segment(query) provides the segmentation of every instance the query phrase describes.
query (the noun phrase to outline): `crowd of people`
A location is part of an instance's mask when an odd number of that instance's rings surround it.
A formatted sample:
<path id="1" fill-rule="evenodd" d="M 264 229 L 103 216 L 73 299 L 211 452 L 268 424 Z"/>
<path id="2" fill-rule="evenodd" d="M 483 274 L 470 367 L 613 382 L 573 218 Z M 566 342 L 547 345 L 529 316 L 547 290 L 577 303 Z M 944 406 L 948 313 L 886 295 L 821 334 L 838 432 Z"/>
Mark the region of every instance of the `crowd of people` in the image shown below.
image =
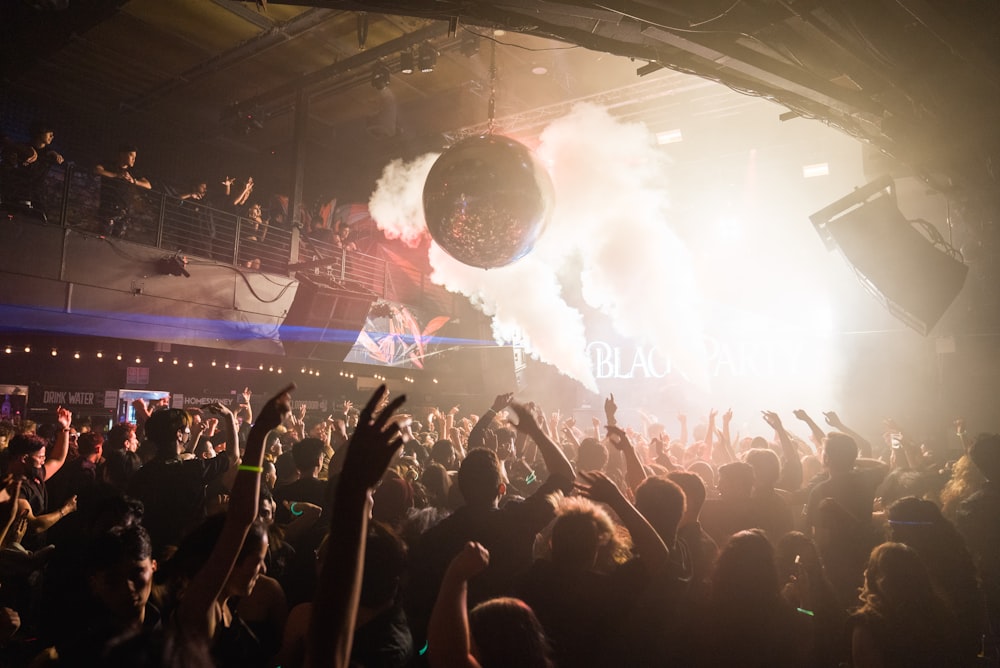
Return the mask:
<path id="1" fill-rule="evenodd" d="M 121 144 L 113 155 L 96 161 L 87 171 L 99 180 L 98 201 L 92 214 L 71 222 L 75 225 L 109 237 L 135 239 L 142 237 L 135 228 L 151 227 L 160 207 L 143 196 L 153 189 L 166 196 L 174 224 L 161 242 L 188 253 L 231 262 L 235 245 L 239 243 L 238 263 L 248 269 L 281 271 L 280 260 L 288 258 L 287 238 L 275 239 L 275 230 L 289 230 L 294 217 L 303 230 L 301 250 L 311 257 L 332 250 L 357 250 L 348 223 L 333 216 L 336 199 L 316 197 L 301 206 L 297 216 L 289 216 L 289 198 L 277 193 L 262 194 L 251 175 L 240 183 L 228 174 L 217 179 L 198 177 L 182 184 L 154 182 L 137 168 L 138 148 L 131 144 Z M 52 217 L 53 190 L 63 179 L 52 179 L 53 168 L 70 164 L 52 146 L 55 136 L 54 125 L 36 121 L 29 127 L 27 140 L 17 141 L 0 133 L 0 206 L 10 213 L 29 215 L 46 221 Z"/>
<path id="2" fill-rule="evenodd" d="M 137 421 L 98 434 L 60 408 L 52 425 L 0 424 L 4 485 L 0 498 L 0 661 L 3 665 L 527 667 L 628 666 L 998 666 L 996 627 L 1000 605 L 1000 434 L 967 437 L 962 420 L 955 423 L 955 449 L 922 445 L 891 422 L 882 438 L 867 440 L 830 411 L 823 427 L 802 410 L 794 414 L 809 436 L 799 439 L 775 412 L 763 411 L 759 436 L 731 435 L 732 411 L 710 413 L 689 428 L 687 417 L 622 425 L 613 395 L 604 402 L 604 418 L 585 425 L 504 393 L 480 411 L 409 406 L 380 387 L 360 410 L 346 400 L 333 415 L 312 415 L 292 401 L 290 386 L 255 408 L 248 387 L 234 410 L 218 403 L 186 411 L 136 402 Z"/>

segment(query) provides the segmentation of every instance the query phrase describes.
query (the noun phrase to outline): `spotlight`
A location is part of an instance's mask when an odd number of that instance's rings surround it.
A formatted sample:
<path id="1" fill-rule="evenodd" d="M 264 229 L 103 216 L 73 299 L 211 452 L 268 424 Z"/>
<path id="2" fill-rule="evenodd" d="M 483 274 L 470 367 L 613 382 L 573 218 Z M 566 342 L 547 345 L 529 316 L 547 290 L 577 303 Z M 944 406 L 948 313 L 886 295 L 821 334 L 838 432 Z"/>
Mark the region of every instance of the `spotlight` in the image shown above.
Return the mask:
<path id="1" fill-rule="evenodd" d="M 372 70 L 371 81 L 372 86 L 377 90 L 381 90 L 385 88 L 389 85 L 390 71 L 387 65 L 382 61 L 377 61 L 373 66 Z"/>
<path id="2" fill-rule="evenodd" d="M 73 359 L 80 359 L 80 354 L 79 352 L 75 352 L 73 357 L 75 358 Z"/>
<path id="3" fill-rule="evenodd" d="M 321 373 L 317 370 L 315 373 L 315 375 L 317 378 L 320 374 Z"/>
<path id="4" fill-rule="evenodd" d="M 174 358 L 172 361 L 172 362 L 174 365 L 178 365 L 178 363 L 179 363 L 177 358 Z"/>
<path id="5" fill-rule="evenodd" d="M 4 350 L 5 353 L 7 354 L 11 354 L 12 352 L 12 348 L 9 346 L 7 346 Z"/>
<path id="6" fill-rule="evenodd" d="M 190 368 L 193 368 L 193 361 L 189 361 L 187 365 L 189 369 Z"/>
<path id="7" fill-rule="evenodd" d="M 404 74 L 412 74 L 414 71 L 414 65 L 415 57 L 412 49 L 400 53 L 400 71 Z"/>
<path id="8" fill-rule="evenodd" d="M 424 73 L 432 72 L 436 64 L 438 53 L 434 47 L 429 42 L 425 42 L 419 46 L 418 55 L 418 62 L 420 71 Z"/>
<path id="9" fill-rule="evenodd" d="M 135 363 L 137 364 L 141 364 L 141 359 L 140 357 L 136 357 L 135 359 Z"/>
<path id="10" fill-rule="evenodd" d="M 116 360 L 118 361 L 122 361 L 123 357 L 121 353 L 120 353 L 116 355 Z"/>
<path id="11" fill-rule="evenodd" d="M 282 368 L 279 367 L 277 370 L 278 375 L 279 374 L 282 374 L 283 372 Z"/>
<path id="12" fill-rule="evenodd" d="M 264 366 L 263 364 L 259 364 L 258 370 L 262 371 L 264 370 Z"/>
<path id="13" fill-rule="evenodd" d="M 241 365 L 239 364 L 237 364 L 235 368 L 235 370 L 240 371 L 241 369 Z"/>
<path id="14" fill-rule="evenodd" d="M 162 363 L 164 360 L 165 359 L 161 356 L 160 355 L 157 359 L 158 363 Z"/>
<path id="15" fill-rule="evenodd" d="M 216 360 L 212 360 L 211 365 L 212 367 L 216 367 L 217 365 Z"/>
<path id="16" fill-rule="evenodd" d="M 58 355 L 58 351 L 56 349 L 52 349 L 51 351 L 51 355 L 54 357 Z"/>
<path id="17" fill-rule="evenodd" d="M 230 368 L 230 365 L 227 361 L 224 365 L 225 370 Z"/>
<path id="18" fill-rule="evenodd" d="M 31 351 L 31 347 L 29 346 L 25 346 L 24 351 L 26 353 L 30 353 Z"/>
<path id="19" fill-rule="evenodd" d="M 99 351 L 98 351 L 96 355 L 99 359 L 103 358 L 103 352 Z"/>

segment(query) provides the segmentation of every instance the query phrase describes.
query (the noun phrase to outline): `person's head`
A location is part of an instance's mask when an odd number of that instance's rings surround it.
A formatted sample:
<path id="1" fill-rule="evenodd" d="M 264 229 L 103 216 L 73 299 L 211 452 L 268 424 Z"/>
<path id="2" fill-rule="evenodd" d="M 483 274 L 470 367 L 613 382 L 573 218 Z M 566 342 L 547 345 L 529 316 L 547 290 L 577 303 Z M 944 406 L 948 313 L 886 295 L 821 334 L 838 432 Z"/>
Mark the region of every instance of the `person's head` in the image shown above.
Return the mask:
<path id="1" fill-rule="evenodd" d="M 8 465 L 9 472 L 15 475 L 33 475 L 40 479 L 44 479 L 44 466 L 46 458 L 46 451 L 47 443 L 45 439 L 33 434 L 19 434 L 10 439 L 7 451 L 9 456 Z"/>
<path id="2" fill-rule="evenodd" d="M 104 436 L 95 432 L 86 432 L 78 436 L 78 449 L 80 457 L 96 462 L 101 458 L 103 452 Z"/>
<path id="3" fill-rule="evenodd" d="M 886 542 L 874 548 L 870 555 L 864 574 L 864 583 L 859 597 L 867 607 L 883 611 L 904 609 L 908 606 L 918 606 L 934 597 L 931 581 L 924 564 L 915 550 L 902 543 Z"/>
<path id="4" fill-rule="evenodd" d="M 262 465 L 262 476 L 263 488 L 269 490 L 274 490 L 277 479 L 276 465 L 271 461 L 265 461 Z"/>
<path id="5" fill-rule="evenodd" d="M 556 509 L 556 519 L 552 527 L 551 540 L 551 560 L 556 566 L 574 571 L 609 570 L 623 558 L 625 549 L 616 534 L 614 524 L 607 512 L 599 505 L 583 497 L 568 497 L 561 500 Z"/>
<path id="6" fill-rule="evenodd" d="M 987 480 L 994 482 L 1000 481 L 1000 434 L 992 434 L 984 433 L 977 436 L 970 449 L 969 455 L 973 462 Z"/>
<path id="7" fill-rule="evenodd" d="M 218 513 L 207 518 L 183 538 L 174 556 L 164 564 L 161 575 L 177 584 L 184 584 L 190 581 L 207 562 L 221 533 L 225 520 L 225 513 Z M 265 571 L 264 562 L 268 546 L 267 532 L 262 522 L 258 519 L 251 525 L 222 593 L 224 597 L 249 595 L 259 575 Z"/>
<path id="8" fill-rule="evenodd" d="M 823 455 L 823 464 L 832 474 L 839 473 L 846 473 L 852 470 L 858 455 L 858 449 L 855 440 L 846 434 L 839 432 L 830 432 L 824 440 Z"/>
<path id="9" fill-rule="evenodd" d="M 823 464 L 818 456 L 811 454 L 803 457 L 802 462 L 803 482 L 807 483 L 822 472 Z"/>
<path id="10" fill-rule="evenodd" d="M 467 505 L 474 506 L 496 506 L 499 500 L 506 492 L 506 487 L 502 480 L 501 468 L 496 453 L 484 448 L 477 448 L 470 451 L 462 463 L 457 476 L 459 489 Z"/>
<path id="11" fill-rule="evenodd" d="M 262 522 L 258 520 L 252 524 L 225 587 L 225 593 L 231 596 L 245 597 L 251 594 L 259 576 L 266 573 L 265 559 L 267 555 L 269 543 L 267 531 Z"/>
<path id="12" fill-rule="evenodd" d="M 136 434 L 136 425 L 132 423 L 119 423 L 110 429 L 105 438 L 104 448 L 108 451 L 123 451 L 134 452 L 138 446 L 138 440 Z"/>
<path id="13" fill-rule="evenodd" d="M 446 507 L 451 487 L 451 481 L 447 471 L 443 466 L 437 463 L 432 463 L 424 470 L 421 480 L 427 492 L 429 503 L 437 507 Z"/>
<path id="14" fill-rule="evenodd" d="M 373 518 L 379 521 L 387 523 L 399 522 L 405 519 L 408 511 L 414 507 L 414 494 L 413 489 L 409 482 L 394 472 L 389 472 L 384 477 L 374 492 L 372 514 Z"/>
<path id="15" fill-rule="evenodd" d="M 779 478 L 781 469 L 779 457 L 772 450 L 764 448 L 752 448 L 744 454 L 743 460 L 752 467 L 754 475 L 754 488 L 758 490 L 768 490 L 773 489 Z"/>
<path id="16" fill-rule="evenodd" d="M 164 459 L 174 459 L 182 452 L 190 439 L 192 419 L 188 412 L 180 409 L 165 408 L 154 411 L 145 424 L 145 435 L 156 445 L 157 458 Z"/>
<path id="17" fill-rule="evenodd" d="M 54 139 L 54 128 L 50 123 L 39 121 L 35 121 L 30 126 L 29 131 L 32 143 L 37 148 L 43 148 L 51 144 Z"/>
<path id="18" fill-rule="evenodd" d="M 406 546 L 402 539 L 387 526 L 381 522 L 375 521 L 370 524 L 366 542 L 364 570 L 360 598 L 360 606 L 371 609 L 377 609 L 393 601 L 399 592 L 400 583 L 406 570 L 407 558 Z"/>
<path id="19" fill-rule="evenodd" d="M 585 438 L 580 444 L 577 459 L 577 469 L 580 471 L 603 471 L 608 462 L 609 457 L 608 448 L 595 438 Z"/>
<path id="20" fill-rule="evenodd" d="M 116 526 L 96 538 L 89 551 L 86 569 L 90 591 L 114 617 L 126 621 L 141 618 L 150 595 L 157 563 L 151 558 L 152 550 L 149 535 L 141 525 L 133 524 L 129 526 Z"/>
<path id="21" fill-rule="evenodd" d="M 688 524 L 697 520 L 706 499 L 707 493 L 705 484 L 701 477 L 689 471 L 672 471 L 665 476 L 680 487 L 685 497 L 685 512 L 681 521 L 681 526 Z"/>
<path id="22" fill-rule="evenodd" d="M 712 465 L 707 462 L 701 461 L 695 461 L 687 466 L 687 471 L 700 477 L 707 489 L 716 489 L 717 478 L 716 473 Z"/>
<path id="23" fill-rule="evenodd" d="M 432 445 L 430 453 L 431 460 L 448 470 L 453 470 L 456 468 L 457 458 L 454 447 L 451 441 L 447 439 L 440 439 Z"/>
<path id="24" fill-rule="evenodd" d="M 766 606 L 779 600 L 780 594 L 773 549 L 765 534 L 759 528 L 735 533 L 720 553 L 712 579 L 712 599 L 715 605 L 746 612 L 759 605 Z"/>
<path id="25" fill-rule="evenodd" d="M 258 509 L 258 518 L 265 528 L 271 527 L 274 523 L 276 508 L 276 502 L 272 494 L 267 488 L 262 486 L 260 491 Z"/>
<path id="26" fill-rule="evenodd" d="M 668 547 L 674 543 L 678 526 L 685 511 L 685 495 L 681 487 L 674 482 L 664 477 L 651 477 L 644 480 L 635 490 L 635 506 L 657 532 Z"/>
<path id="27" fill-rule="evenodd" d="M 193 188 L 193 192 L 199 195 L 204 196 L 207 192 L 208 188 L 206 180 L 200 179 L 196 179 L 192 184 Z"/>
<path id="28" fill-rule="evenodd" d="M 747 462 L 729 462 L 719 467 L 718 476 L 718 490 L 722 498 L 736 500 L 749 498 L 753 489 L 754 477 L 753 469 Z"/>
<path id="29" fill-rule="evenodd" d="M 481 668 L 507 668 L 511 666 L 522 668 L 552 668 L 553 664 L 550 658 L 550 649 L 541 625 L 531 608 L 521 600 L 513 598 L 495 598 L 476 605 L 469 613 L 469 625 L 471 640 L 471 651 Z"/>
<path id="30" fill-rule="evenodd" d="M 135 165 L 137 154 L 137 147 L 129 144 L 123 144 L 119 146 L 118 153 L 119 167 L 130 168 Z"/>
<path id="31" fill-rule="evenodd" d="M 262 220 L 262 208 L 260 203 L 254 203 L 249 206 L 248 211 L 248 216 L 255 220 Z"/>
<path id="32" fill-rule="evenodd" d="M 319 438 L 305 438 L 296 444 L 292 451 L 292 455 L 296 468 L 301 475 L 307 477 L 314 477 L 322 467 L 324 450 L 325 450 L 324 444 Z"/>

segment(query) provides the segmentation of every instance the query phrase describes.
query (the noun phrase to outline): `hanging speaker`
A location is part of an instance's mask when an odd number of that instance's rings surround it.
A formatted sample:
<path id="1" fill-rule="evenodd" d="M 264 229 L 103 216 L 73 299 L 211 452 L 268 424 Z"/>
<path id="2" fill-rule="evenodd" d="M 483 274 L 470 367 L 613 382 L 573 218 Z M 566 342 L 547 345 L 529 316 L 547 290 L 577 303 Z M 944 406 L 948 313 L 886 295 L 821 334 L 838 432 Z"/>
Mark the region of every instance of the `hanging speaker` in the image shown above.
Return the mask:
<path id="1" fill-rule="evenodd" d="M 968 270 L 959 253 L 944 240 L 934 226 L 922 220 L 908 221 L 897 207 L 894 183 L 890 177 L 883 177 L 861 188 L 809 217 L 829 249 L 838 248 L 855 271 L 864 286 L 895 316 L 922 334 L 928 334 L 962 289 Z"/>
<path id="2" fill-rule="evenodd" d="M 349 289 L 339 285 L 327 284 L 299 273 L 299 286 L 293 302 L 281 327 L 281 339 L 288 357 L 342 362 L 353 346 L 365 324 L 368 313 L 377 296 L 373 293 L 361 290 Z"/>

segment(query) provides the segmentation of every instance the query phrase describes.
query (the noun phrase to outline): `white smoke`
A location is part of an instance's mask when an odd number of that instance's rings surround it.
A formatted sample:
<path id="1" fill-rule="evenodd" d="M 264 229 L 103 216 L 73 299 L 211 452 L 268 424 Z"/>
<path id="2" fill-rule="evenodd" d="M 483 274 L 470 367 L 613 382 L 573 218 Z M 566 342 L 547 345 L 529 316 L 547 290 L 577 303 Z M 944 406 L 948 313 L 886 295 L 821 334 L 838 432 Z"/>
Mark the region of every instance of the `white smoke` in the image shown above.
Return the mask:
<path id="1" fill-rule="evenodd" d="M 552 123 L 543 133 L 537 153 L 552 175 L 555 201 L 549 226 L 530 254 L 510 265 L 488 271 L 461 264 L 432 243 L 428 257 L 433 268 L 431 279 L 451 291 L 463 293 L 492 320 L 497 341 L 519 339 L 529 353 L 596 392 L 597 386 L 586 351 L 587 340 L 581 311 L 565 302 L 562 282 L 570 266 L 582 266 L 578 280 L 587 304 L 610 317 L 621 334 L 637 342 L 669 351 L 674 364 L 692 380 L 707 385 L 697 291 L 687 251 L 667 223 L 666 166 L 652 136 L 643 125 L 618 123 L 603 108 L 579 104 L 569 115 Z M 386 168 L 369 205 L 373 217 L 386 235 L 416 245 L 426 232 L 421 203 L 423 183 L 436 156 L 426 156 L 407 166 L 396 160 Z"/>

